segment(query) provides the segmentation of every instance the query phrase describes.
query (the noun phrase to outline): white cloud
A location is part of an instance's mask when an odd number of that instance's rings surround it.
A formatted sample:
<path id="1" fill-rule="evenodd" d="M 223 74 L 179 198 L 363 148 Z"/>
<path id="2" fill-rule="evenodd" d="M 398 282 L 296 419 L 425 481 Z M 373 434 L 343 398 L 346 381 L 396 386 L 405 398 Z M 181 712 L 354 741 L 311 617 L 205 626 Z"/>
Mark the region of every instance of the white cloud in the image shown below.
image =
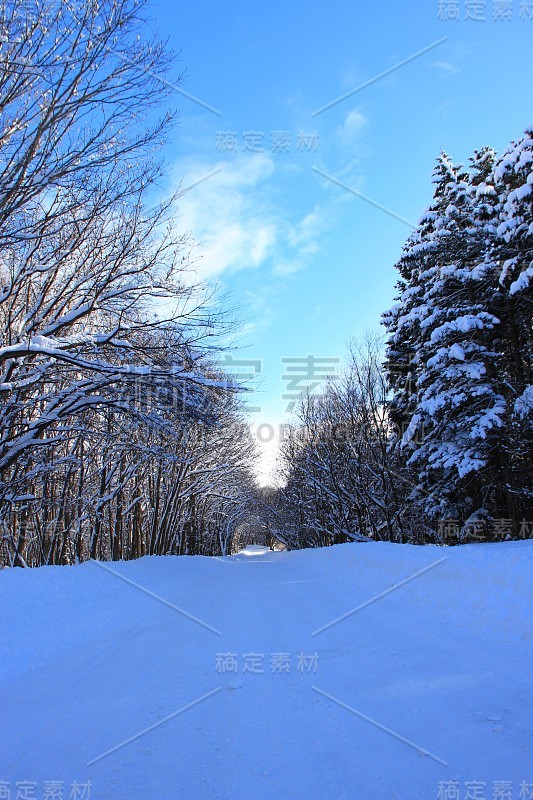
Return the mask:
<path id="1" fill-rule="evenodd" d="M 273 274 L 277 277 L 285 277 L 296 273 L 304 269 L 305 265 L 302 259 L 295 258 L 291 260 L 280 260 L 275 262 L 273 269 Z"/>
<path id="2" fill-rule="evenodd" d="M 190 231 L 195 241 L 200 245 L 201 260 L 196 266 L 198 277 L 203 278 L 219 275 L 226 271 L 258 267 L 269 257 L 278 237 L 278 224 L 271 210 L 266 183 L 274 171 L 274 164 L 267 155 L 256 154 L 230 161 L 211 164 L 203 162 L 181 164 L 176 167 L 183 177 L 182 187 L 193 186 L 180 197 L 177 204 L 178 223 L 180 227 Z M 221 171 L 203 181 L 201 179 L 217 170 Z"/>
<path id="3" fill-rule="evenodd" d="M 267 265 L 273 276 L 284 278 L 305 269 L 313 256 L 321 251 L 320 243 L 323 233 L 334 222 L 332 212 L 318 204 L 300 219 L 292 222 L 290 213 L 277 200 L 270 181 L 275 169 L 272 158 L 266 154 L 253 154 L 232 160 L 210 163 L 205 161 L 181 162 L 175 168 L 185 192 L 177 201 L 177 223 L 179 228 L 190 232 L 198 247 L 196 254 L 195 280 L 216 277 L 243 269 L 257 269 Z"/>
<path id="4" fill-rule="evenodd" d="M 434 63 L 434 67 L 435 67 L 449 74 L 458 74 L 459 70 L 453 63 L 444 61 L 439 61 Z"/>
<path id="5" fill-rule="evenodd" d="M 306 215 L 301 221 L 289 227 L 287 235 L 287 240 L 291 247 L 300 249 L 312 245 L 316 246 L 315 239 L 319 230 L 323 227 L 324 217 L 319 206 L 315 206 L 314 210 Z"/>
<path id="6" fill-rule="evenodd" d="M 332 226 L 334 219 L 333 212 L 321 205 L 317 204 L 312 211 L 305 215 L 300 221 L 289 226 L 286 233 L 286 241 L 291 248 L 296 251 L 296 255 L 288 261 L 282 261 L 276 266 L 275 273 L 281 275 L 290 274 L 304 268 L 311 256 L 315 255 L 321 251 L 320 241 L 323 233 Z"/>
<path id="7" fill-rule="evenodd" d="M 368 120 L 364 113 L 358 109 L 353 109 L 346 116 L 342 125 L 337 128 L 337 136 L 340 141 L 346 145 L 354 143 L 359 137 L 367 125 Z"/>

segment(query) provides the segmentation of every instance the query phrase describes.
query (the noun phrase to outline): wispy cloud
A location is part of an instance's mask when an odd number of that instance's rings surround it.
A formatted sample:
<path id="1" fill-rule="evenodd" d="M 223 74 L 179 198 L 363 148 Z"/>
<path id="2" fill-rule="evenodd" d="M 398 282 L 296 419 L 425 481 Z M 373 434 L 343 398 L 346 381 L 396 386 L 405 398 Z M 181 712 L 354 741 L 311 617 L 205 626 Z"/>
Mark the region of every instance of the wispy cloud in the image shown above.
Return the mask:
<path id="1" fill-rule="evenodd" d="M 342 124 L 338 127 L 336 132 L 337 138 L 345 147 L 353 144 L 358 140 L 368 123 L 367 116 L 359 109 L 353 109 L 346 115 Z"/>
<path id="2" fill-rule="evenodd" d="M 290 226 L 287 233 L 287 239 L 288 243 L 292 248 L 296 248 L 301 253 L 309 253 L 314 254 L 320 250 L 318 242 L 319 235 L 327 225 L 327 212 L 317 204 L 312 212 L 308 213 L 298 222 Z"/>
<path id="3" fill-rule="evenodd" d="M 256 268 L 266 261 L 276 243 L 278 224 L 272 211 L 268 191 L 268 180 L 274 172 L 273 160 L 264 154 L 254 154 L 231 161 L 221 161 L 215 164 L 200 162 L 179 164 L 175 167 L 184 187 L 194 187 L 179 198 L 177 209 L 180 227 L 189 230 L 199 246 L 201 258 L 197 265 L 198 278 L 218 276 L 227 271 L 248 268 Z M 205 175 L 212 175 L 209 180 L 202 180 Z"/>
<path id="4" fill-rule="evenodd" d="M 450 75 L 454 75 L 459 72 L 459 68 L 454 64 L 450 62 L 446 61 L 436 61 L 433 66 L 438 69 Z"/>
<path id="5" fill-rule="evenodd" d="M 318 205 L 298 219 L 293 219 L 293 211 L 278 203 L 273 187 L 275 163 L 269 154 L 254 154 L 231 160 L 209 163 L 204 160 L 177 164 L 175 168 L 184 189 L 176 208 L 179 227 L 189 231 L 198 246 L 196 269 L 196 276 L 200 279 L 211 278 L 244 269 L 267 268 L 273 276 L 285 277 L 305 269 L 313 256 L 320 252 L 320 242 L 323 231 L 332 223 L 330 212 Z"/>
<path id="6" fill-rule="evenodd" d="M 303 259 L 295 258 L 290 259 L 280 259 L 275 261 L 272 272 L 275 277 L 283 278 L 297 273 L 303 270 L 305 266 Z"/>
<path id="7" fill-rule="evenodd" d="M 359 198 L 393 218 L 412 228 L 416 228 L 415 224 L 384 205 L 365 194 L 364 194 L 354 187 L 349 185 L 332 175 L 317 167 L 312 167 L 313 171 L 320 175 L 328 181 L 344 190 L 347 193 L 355 196 Z"/>

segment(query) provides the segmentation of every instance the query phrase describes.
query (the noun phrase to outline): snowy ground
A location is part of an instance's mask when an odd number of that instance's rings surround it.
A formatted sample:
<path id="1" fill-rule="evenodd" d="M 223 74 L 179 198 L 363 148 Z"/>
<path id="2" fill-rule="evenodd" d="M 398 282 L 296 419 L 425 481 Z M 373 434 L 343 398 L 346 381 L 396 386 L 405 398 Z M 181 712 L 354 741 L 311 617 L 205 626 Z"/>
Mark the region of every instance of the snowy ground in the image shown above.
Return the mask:
<path id="1" fill-rule="evenodd" d="M 368 543 L 289 553 L 250 548 L 229 559 L 153 557 L 130 562 L 0 572 L 2 664 L 0 779 L 10 783 L 11 797 L 98 800 L 294 799 L 407 800 L 437 798 L 522 800 L 533 796 L 533 745 L 530 703 L 531 673 L 532 541 L 444 548 Z M 52 794 L 53 780 L 63 791 Z M 397 589 L 390 588 L 421 571 Z M 495 792 L 507 782 L 507 794 Z"/>

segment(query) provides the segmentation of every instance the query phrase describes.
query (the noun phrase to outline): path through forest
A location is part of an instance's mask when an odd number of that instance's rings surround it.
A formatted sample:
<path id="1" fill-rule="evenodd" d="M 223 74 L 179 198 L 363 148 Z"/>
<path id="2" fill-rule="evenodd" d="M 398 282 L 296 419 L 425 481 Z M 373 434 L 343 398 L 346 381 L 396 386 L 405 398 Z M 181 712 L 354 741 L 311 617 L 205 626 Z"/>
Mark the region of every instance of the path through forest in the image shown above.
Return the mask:
<path id="1" fill-rule="evenodd" d="M 133 800 L 281 798 L 432 799 L 456 780 L 464 796 L 468 782 L 486 782 L 485 795 L 491 799 L 494 782 L 511 781 L 517 799 L 521 782 L 533 783 L 528 684 L 532 671 L 527 626 L 533 548 L 530 541 L 448 548 L 403 546 L 383 543 L 351 544 L 317 550 L 282 553 L 252 547 L 230 558 L 149 557 L 126 563 L 87 563 L 73 567 L 46 567 L 34 570 L 5 570 L 0 575 L 3 615 L 2 716 L 0 780 L 9 782 L 13 798 L 17 782 L 29 781 L 38 800 L 53 781 L 62 782 L 63 796 L 99 800 Z"/>

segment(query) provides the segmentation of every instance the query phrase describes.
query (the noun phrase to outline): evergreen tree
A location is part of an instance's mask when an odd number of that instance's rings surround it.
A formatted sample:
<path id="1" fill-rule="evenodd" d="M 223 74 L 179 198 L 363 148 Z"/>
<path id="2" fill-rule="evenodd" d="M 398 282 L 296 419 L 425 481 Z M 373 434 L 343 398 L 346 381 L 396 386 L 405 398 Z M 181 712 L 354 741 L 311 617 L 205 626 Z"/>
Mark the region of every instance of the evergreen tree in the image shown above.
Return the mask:
<path id="1" fill-rule="evenodd" d="M 530 499 L 531 427 L 531 333 L 532 173 L 533 151 L 530 132 L 511 146 L 497 163 L 490 147 L 474 153 L 468 173 L 453 164 L 445 154 L 441 154 L 435 172 L 436 189 L 433 203 L 408 241 L 398 267 L 401 277 L 399 303 L 383 317 L 389 335 L 386 366 L 391 390 L 390 415 L 398 430 L 394 446 L 415 469 L 418 488 L 413 497 L 434 519 L 459 519 L 466 534 L 473 522 L 482 523 L 488 536 L 495 518 L 512 519 L 515 534 Z"/>

